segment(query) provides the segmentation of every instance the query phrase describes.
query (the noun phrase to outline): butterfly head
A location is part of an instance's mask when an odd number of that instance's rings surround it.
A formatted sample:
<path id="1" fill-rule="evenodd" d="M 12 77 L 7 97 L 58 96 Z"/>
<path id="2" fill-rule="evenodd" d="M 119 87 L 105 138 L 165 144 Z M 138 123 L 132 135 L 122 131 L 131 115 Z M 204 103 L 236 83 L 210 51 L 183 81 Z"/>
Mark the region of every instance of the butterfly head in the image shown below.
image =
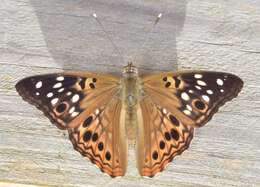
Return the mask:
<path id="1" fill-rule="evenodd" d="M 136 66 L 134 66 L 132 62 L 129 62 L 127 66 L 124 67 L 123 72 L 123 76 L 137 76 L 138 74 L 138 70 Z"/>

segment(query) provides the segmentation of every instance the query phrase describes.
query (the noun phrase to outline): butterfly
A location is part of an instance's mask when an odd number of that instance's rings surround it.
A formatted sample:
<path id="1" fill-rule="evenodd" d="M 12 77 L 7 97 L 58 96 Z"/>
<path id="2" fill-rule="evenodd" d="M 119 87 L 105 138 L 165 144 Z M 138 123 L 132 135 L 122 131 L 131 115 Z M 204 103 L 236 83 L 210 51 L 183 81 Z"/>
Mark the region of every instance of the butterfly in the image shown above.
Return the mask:
<path id="1" fill-rule="evenodd" d="M 44 113 L 59 129 L 68 130 L 69 136 L 75 150 L 76 150 L 106 173 L 113 177 L 122 176 L 126 173 L 128 144 L 135 144 L 137 151 L 136 157 L 138 170 L 140 175 L 152 177 L 157 173 L 162 171 L 175 156 L 180 154 L 189 147 L 194 133 L 194 128 L 201 127 L 206 124 L 224 103 L 237 96 L 243 86 L 243 82 L 238 76 L 228 73 L 204 71 L 188 71 L 166 72 L 142 76 L 138 76 L 138 69 L 130 62 L 123 70 L 122 77 L 118 77 L 110 75 L 84 72 L 66 72 L 34 76 L 23 79 L 16 84 L 16 89 L 23 99 L 34 105 Z"/>

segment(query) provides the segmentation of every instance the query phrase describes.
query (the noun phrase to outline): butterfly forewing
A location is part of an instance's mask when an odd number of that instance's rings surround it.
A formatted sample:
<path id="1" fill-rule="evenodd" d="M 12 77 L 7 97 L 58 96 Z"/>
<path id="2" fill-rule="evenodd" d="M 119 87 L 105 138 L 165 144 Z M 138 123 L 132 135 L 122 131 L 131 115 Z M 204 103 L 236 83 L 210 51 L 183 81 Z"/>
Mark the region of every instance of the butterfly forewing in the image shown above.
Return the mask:
<path id="1" fill-rule="evenodd" d="M 210 120 L 213 115 L 218 109 L 222 105 L 227 101 L 237 96 L 243 85 L 242 80 L 236 76 L 228 73 L 210 72 L 198 71 L 196 72 L 180 72 L 176 73 L 170 72 L 152 75 L 143 77 L 142 82 L 142 97 L 140 102 L 140 106 L 142 113 L 139 117 L 139 128 L 141 133 L 138 137 L 138 168 L 141 175 L 148 176 L 152 176 L 163 169 L 175 156 L 182 153 L 188 147 L 193 136 L 193 127 L 200 127 Z"/>
<path id="2" fill-rule="evenodd" d="M 69 129 L 70 137 L 74 147 L 77 151 L 86 156 L 102 170 L 112 176 L 123 175 L 125 171 L 126 159 L 126 144 L 125 132 L 119 129 L 119 123 L 121 128 L 125 125 L 120 123 L 121 118 L 121 103 L 119 91 L 119 79 L 115 77 L 107 75 L 102 75 L 87 73 L 71 72 L 73 73 L 63 73 L 34 76 L 23 79 L 16 84 L 16 88 L 20 95 L 27 101 L 43 111 L 46 116 L 60 129 Z"/>
<path id="3" fill-rule="evenodd" d="M 112 95 L 118 90 L 118 86 L 115 78 L 109 77 L 106 79 L 102 76 L 91 74 L 67 73 L 65 74 L 62 73 L 58 74 L 51 74 L 36 76 L 29 77 L 24 79 L 20 81 L 16 84 L 16 88 L 18 92 L 25 100 L 34 105 L 38 108 L 44 112 L 44 113 L 58 128 L 63 129 L 75 126 L 76 125 L 74 120 L 85 110 L 86 106 L 91 102 L 92 105 L 97 103 L 93 102 L 94 98 L 99 97 L 101 93 L 108 91 L 108 95 Z"/>
<path id="4" fill-rule="evenodd" d="M 210 72 L 198 71 L 196 72 L 189 72 L 167 73 L 163 73 L 155 75 L 145 77 L 143 80 L 144 89 L 145 93 L 149 95 L 155 103 L 159 104 L 172 112 L 188 124 L 195 127 L 202 126 L 217 112 L 218 108 L 228 101 L 237 96 L 241 89 L 243 85 L 242 80 L 238 77 L 232 74 L 217 72 Z"/>

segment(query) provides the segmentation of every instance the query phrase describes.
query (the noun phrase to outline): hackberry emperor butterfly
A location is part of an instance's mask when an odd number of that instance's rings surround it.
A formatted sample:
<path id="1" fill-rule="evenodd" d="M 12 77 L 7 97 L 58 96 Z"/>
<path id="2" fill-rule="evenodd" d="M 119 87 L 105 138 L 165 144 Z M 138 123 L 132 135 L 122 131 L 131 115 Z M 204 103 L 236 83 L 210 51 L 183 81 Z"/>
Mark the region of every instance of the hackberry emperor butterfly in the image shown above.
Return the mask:
<path id="1" fill-rule="evenodd" d="M 35 76 L 26 78 L 16 84 L 16 89 L 24 99 L 38 108 L 60 129 L 68 129 L 70 139 L 75 149 L 88 158 L 102 170 L 112 176 L 121 176 L 125 174 L 127 163 L 127 139 L 137 142 L 137 164 L 139 172 L 142 176 L 153 176 L 158 172 L 162 171 L 171 160 L 188 148 L 193 136 L 194 128 L 203 126 L 217 112 L 218 108 L 226 102 L 237 96 L 243 85 L 242 80 L 237 76 L 226 73 L 202 71 L 172 72 L 164 72 L 157 74 L 139 77 L 136 67 L 130 63 L 124 68 L 122 78 L 92 73 L 68 72 Z"/>

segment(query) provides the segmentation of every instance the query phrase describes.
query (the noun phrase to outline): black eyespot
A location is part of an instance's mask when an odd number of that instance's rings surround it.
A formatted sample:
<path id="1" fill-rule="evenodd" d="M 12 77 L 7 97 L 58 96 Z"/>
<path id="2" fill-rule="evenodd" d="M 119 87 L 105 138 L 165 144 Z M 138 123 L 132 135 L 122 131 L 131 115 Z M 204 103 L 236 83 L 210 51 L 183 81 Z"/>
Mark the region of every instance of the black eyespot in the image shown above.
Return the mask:
<path id="1" fill-rule="evenodd" d="M 165 85 L 166 89 L 167 88 L 171 86 L 171 82 L 167 82 Z"/>
<path id="2" fill-rule="evenodd" d="M 171 133 L 172 138 L 177 141 L 179 138 L 179 134 L 175 129 L 171 129 L 170 133 Z"/>
<path id="3" fill-rule="evenodd" d="M 86 127 L 90 125 L 93 119 L 93 118 L 94 117 L 90 116 L 84 121 L 83 126 L 84 127 Z"/>
<path id="4" fill-rule="evenodd" d="M 201 101 L 197 100 L 195 103 L 195 107 L 200 110 L 203 110 L 205 108 L 205 104 Z"/>
<path id="5" fill-rule="evenodd" d="M 153 159 L 156 160 L 158 159 L 158 152 L 156 151 L 154 151 L 152 155 Z"/>
<path id="6" fill-rule="evenodd" d="M 160 141 L 159 147 L 161 148 L 159 149 L 164 149 L 165 147 L 165 142 L 164 141 Z"/>
<path id="7" fill-rule="evenodd" d="M 82 78 L 80 82 L 79 83 L 79 84 L 82 90 L 83 89 L 85 88 L 85 84 L 86 78 Z"/>
<path id="8" fill-rule="evenodd" d="M 173 125 L 179 126 L 179 122 L 176 117 L 170 114 L 169 116 L 170 120 Z"/>
<path id="9" fill-rule="evenodd" d="M 90 83 L 89 86 L 92 90 L 93 89 L 95 88 L 95 85 L 92 83 Z"/>
<path id="10" fill-rule="evenodd" d="M 92 137 L 92 141 L 95 142 L 98 138 L 98 134 L 96 133 L 94 133 Z"/>
<path id="11" fill-rule="evenodd" d="M 83 139 L 85 142 L 90 140 L 92 135 L 91 131 L 86 131 L 83 136 Z"/>
<path id="12" fill-rule="evenodd" d="M 93 82 L 97 82 L 97 79 L 95 78 L 92 79 Z"/>
<path id="13" fill-rule="evenodd" d="M 57 112 L 60 113 L 64 112 L 66 110 L 67 106 L 65 103 L 62 103 L 58 105 L 56 109 Z"/>
<path id="14" fill-rule="evenodd" d="M 175 87 L 178 88 L 181 82 L 177 77 L 173 77 L 173 78 L 175 82 Z"/>
<path id="15" fill-rule="evenodd" d="M 99 152 L 100 151 L 102 151 L 104 147 L 103 142 L 100 142 L 98 145 Z"/>
<path id="16" fill-rule="evenodd" d="M 167 81 L 167 77 L 163 77 L 163 81 Z"/>
<path id="17" fill-rule="evenodd" d="M 111 159 L 111 155 L 109 151 L 107 151 L 105 155 L 106 160 L 110 161 L 109 160 Z"/>
<path id="18" fill-rule="evenodd" d="M 164 135 L 166 140 L 168 141 L 172 138 L 171 137 L 169 132 L 165 132 Z"/>

